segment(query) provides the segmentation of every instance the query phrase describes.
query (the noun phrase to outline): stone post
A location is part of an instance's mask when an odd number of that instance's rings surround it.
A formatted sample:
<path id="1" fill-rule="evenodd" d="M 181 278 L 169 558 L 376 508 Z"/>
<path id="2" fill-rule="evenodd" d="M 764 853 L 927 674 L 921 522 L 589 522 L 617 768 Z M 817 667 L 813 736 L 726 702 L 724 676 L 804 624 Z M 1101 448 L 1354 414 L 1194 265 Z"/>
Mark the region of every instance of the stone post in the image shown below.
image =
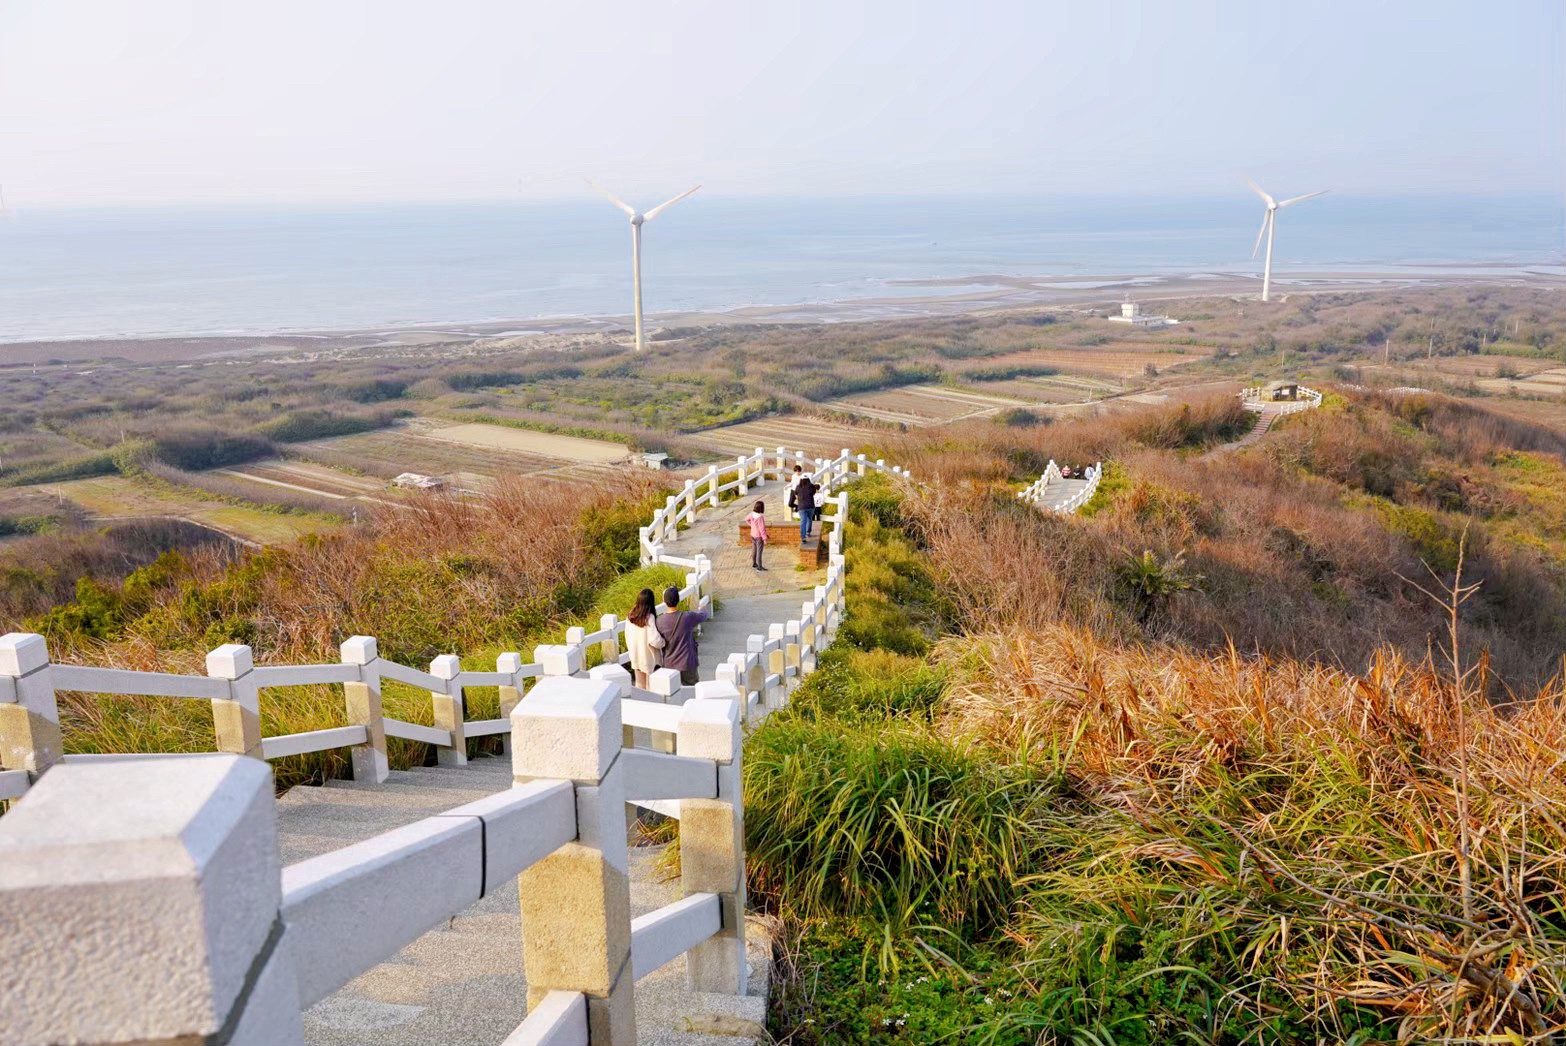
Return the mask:
<path id="1" fill-rule="evenodd" d="M 579 836 L 521 874 L 519 888 L 529 1006 L 537 1005 L 552 990 L 578 991 L 587 995 L 589 1040 L 594 1046 L 635 1046 L 637 1040 L 631 962 L 630 909 L 623 772 L 618 762 L 622 735 L 618 687 L 603 681 L 551 677 L 541 680 L 521 701 L 512 717 L 514 776 L 518 783 L 544 778 L 574 781 Z"/>
<path id="2" fill-rule="evenodd" d="M 377 642 L 370 636 L 353 636 L 340 645 L 341 662 L 360 666 L 360 681 L 344 683 L 347 720 L 349 725 L 365 725 L 368 736 L 366 743 L 352 748 L 351 755 L 354 780 L 362 782 L 384 783 L 389 773 L 384 725 Z"/>
<path id="3" fill-rule="evenodd" d="M 534 647 L 533 660 L 540 665 L 543 676 L 575 676 L 583 671 L 583 661 L 581 645 L 569 644 L 545 644 Z"/>
<path id="4" fill-rule="evenodd" d="M 271 771 L 266 763 L 229 753 L 60 765 L 40 780 L 0 823 L 0 927 L 6 927 L 5 1015 L 0 1040 L 8 1044 L 226 1043 L 230 1046 L 292 1046 L 303 1043 L 297 976 L 280 924 L 281 878 Z"/>
<path id="5" fill-rule="evenodd" d="M 460 659 L 457 655 L 439 655 L 432 660 L 429 671 L 432 676 L 447 681 L 448 692 L 431 691 L 433 710 L 433 725 L 438 729 L 451 732 L 451 740 L 448 746 L 437 746 L 436 751 L 438 765 L 460 767 L 468 764 L 465 732 L 465 698 L 463 688 L 455 682 L 461 670 Z"/>
<path id="6" fill-rule="evenodd" d="M 778 475 L 778 479 L 787 481 L 788 475 L 788 464 L 785 446 L 778 446 L 776 449 L 776 460 L 777 464 L 776 469 Z"/>
<path id="7" fill-rule="evenodd" d="M 63 743 L 56 700 L 51 678 L 47 644 L 41 635 L 30 633 L 9 633 L 0 638 L 0 705 L 0 769 L 25 769 L 33 779 L 63 757 Z"/>
<path id="8" fill-rule="evenodd" d="M 786 643 L 785 638 L 785 625 L 779 622 L 775 622 L 768 625 L 768 643 L 774 647 L 768 657 L 766 668 L 769 674 L 778 676 L 778 692 L 774 695 L 774 699 L 780 707 L 784 703 L 788 692 Z"/>
<path id="9" fill-rule="evenodd" d="M 259 710 L 259 690 L 254 680 L 252 649 L 245 644 L 224 644 L 209 652 L 206 658 L 207 674 L 211 677 L 229 680 L 230 699 L 215 699 L 211 701 L 217 750 L 262 758 L 262 734 Z"/>
<path id="10" fill-rule="evenodd" d="M 685 704 L 678 734 L 677 754 L 718 762 L 718 798 L 686 800 L 680 802 L 679 838 L 682 894 L 713 893 L 719 895 L 722 927 L 717 934 L 693 948 L 686 955 L 688 986 L 693 991 L 739 995 L 746 993 L 748 974 L 745 943 L 745 866 L 741 772 L 741 730 L 739 704 L 744 698 L 730 687 L 729 699 L 699 699 Z"/>
<path id="11" fill-rule="evenodd" d="M 742 498 L 747 494 L 749 488 L 747 472 L 747 457 L 740 454 L 737 458 L 737 477 L 739 485 L 736 489 L 738 496 Z"/>
<path id="12" fill-rule="evenodd" d="M 749 721 L 749 703 L 743 692 L 743 668 L 732 663 L 732 655 L 731 660 L 715 666 L 713 684 L 701 683 L 698 687 L 709 687 L 715 685 L 734 690 L 738 695 L 741 722 Z"/>
<path id="13" fill-rule="evenodd" d="M 857 475 L 861 477 L 865 475 L 866 467 L 866 456 L 863 454 L 858 454 L 855 460 L 855 466 Z"/>
<path id="14" fill-rule="evenodd" d="M 611 613 L 600 616 L 600 631 L 606 631 L 610 633 L 608 637 L 600 642 L 600 651 L 604 664 L 616 665 L 620 664 L 620 657 L 619 638 L 615 631 L 619 622 L 616 614 Z"/>
<path id="15" fill-rule="evenodd" d="M 652 532 L 652 526 L 639 527 L 639 549 L 640 553 L 639 564 L 644 567 L 651 564 Z"/>
<path id="16" fill-rule="evenodd" d="M 688 520 L 694 517 L 697 499 L 695 491 L 696 482 L 688 479 L 683 486 L 682 497 L 685 507 L 682 513 L 682 518 Z"/>
<path id="17" fill-rule="evenodd" d="M 801 604 L 801 617 L 799 622 L 800 666 L 800 677 L 802 678 L 814 672 L 817 664 L 817 641 L 813 603 L 807 601 Z"/>
<path id="18" fill-rule="evenodd" d="M 792 669 L 796 685 L 803 677 L 802 659 L 801 621 L 792 620 L 784 623 L 784 661 L 786 669 Z"/>
<path id="19" fill-rule="evenodd" d="M 682 694 L 680 674 L 677 670 L 666 668 L 659 668 L 650 673 L 648 691 L 662 697 L 665 704 L 683 704 L 688 695 Z"/>
<path id="20" fill-rule="evenodd" d="M 749 635 L 746 640 L 745 661 L 745 689 L 756 694 L 759 705 L 763 710 L 769 708 L 767 691 L 765 681 L 767 670 L 764 651 L 766 639 L 760 635 Z"/>
<path id="21" fill-rule="evenodd" d="M 819 585 L 814 588 L 815 623 L 818 636 L 823 635 L 828 628 L 828 599 L 825 585 Z"/>
<path id="22" fill-rule="evenodd" d="M 706 499 L 709 507 L 716 508 L 719 503 L 719 493 L 718 489 L 720 482 L 717 466 L 709 466 L 705 479 L 707 486 L 708 494 Z"/>
<path id="23" fill-rule="evenodd" d="M 510 675 L 515 682 L 510 685 L 503 685 L 498 688 L 499 717 L 509 719 L 521 698 L 521 657 L 519 652 L 509 652 L 498 655 L 496 661 L 496 671 Z M 511 755 L 511 742 L 509 733 L 501 736 L 502 755 Z"/>

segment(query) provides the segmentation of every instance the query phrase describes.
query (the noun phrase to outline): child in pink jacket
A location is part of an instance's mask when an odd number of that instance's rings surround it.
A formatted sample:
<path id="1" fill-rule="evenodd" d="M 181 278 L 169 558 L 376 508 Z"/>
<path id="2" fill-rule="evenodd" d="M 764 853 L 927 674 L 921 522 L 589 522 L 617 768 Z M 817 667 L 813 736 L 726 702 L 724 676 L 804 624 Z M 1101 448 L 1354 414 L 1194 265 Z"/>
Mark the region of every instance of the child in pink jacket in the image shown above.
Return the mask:
<path id="1" fill-rule="evenodd" d="M 764 501 L 759 500 L 753 504 L 753 510 L 745 519 L 752 540 L 752 568 L 759 571 L 768 570 L 763 564 L 763 551 L 768 539 L 768 533 L 764 515 Z"/>

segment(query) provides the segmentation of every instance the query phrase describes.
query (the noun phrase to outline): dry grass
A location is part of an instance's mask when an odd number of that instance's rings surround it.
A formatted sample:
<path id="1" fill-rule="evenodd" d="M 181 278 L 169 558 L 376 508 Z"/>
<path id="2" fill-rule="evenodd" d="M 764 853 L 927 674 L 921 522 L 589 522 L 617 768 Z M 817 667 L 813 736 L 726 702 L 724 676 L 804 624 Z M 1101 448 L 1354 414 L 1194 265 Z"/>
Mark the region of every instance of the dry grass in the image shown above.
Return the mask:
<path id="1" fill-rule="evenodd" d="M 1024 761 L 1058 764 L 1074 795 L 1106 815 L 1087 818 L 1072 846 L 1092 846 L 1036 880 L 1039 892 L 1022 913 L 1022 944 L 1040 961 L 1072 915 L 1145 899 L 1146 890 L 1215 917 L 1191 923 L 1184 949 L 1198 951 L 1201 938 L 1226 937 L 1247 977 L 1224 988 L 1224 1006 L 1242 1008 L 1268 988 L 1280 988 L 1318 1020 L 1331 1023 L 1336 1003 L 1351 1000 L 1401 1022 L 1403 1036 L 1421 1041 L 1520 1041 L 1486 1035 L 1542 1037 L 1560 1022 L 1566 963 L 1566 822 L 1566 710 L 1559 678 L 1532 700 L 1499 708 L 1432 667 L 1383 652 L 1363 675 L 1296 661 L 1204 655 L 1169 646 L 1111 646 L 1084 629 L 1058 626 L 948 640 L 937 656 L 955 670 L 941 725 L 954 737 L 975 737 Z"/>

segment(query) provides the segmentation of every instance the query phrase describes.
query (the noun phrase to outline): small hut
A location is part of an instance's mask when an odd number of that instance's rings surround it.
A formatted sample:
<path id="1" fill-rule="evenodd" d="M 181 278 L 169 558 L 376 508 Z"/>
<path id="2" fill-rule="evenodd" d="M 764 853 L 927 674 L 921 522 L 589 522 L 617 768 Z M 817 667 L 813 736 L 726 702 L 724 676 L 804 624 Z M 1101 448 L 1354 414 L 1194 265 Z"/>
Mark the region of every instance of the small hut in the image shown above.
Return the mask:
<path id="1" fill-rule="evenodd" d="M 1269 383 L 1266 389 L 1265 399 L 1274 402 L 1290 402 L 1299 400 L 1299 385 L 1297 381 L 1289 380 L 1280 380 Z"/>

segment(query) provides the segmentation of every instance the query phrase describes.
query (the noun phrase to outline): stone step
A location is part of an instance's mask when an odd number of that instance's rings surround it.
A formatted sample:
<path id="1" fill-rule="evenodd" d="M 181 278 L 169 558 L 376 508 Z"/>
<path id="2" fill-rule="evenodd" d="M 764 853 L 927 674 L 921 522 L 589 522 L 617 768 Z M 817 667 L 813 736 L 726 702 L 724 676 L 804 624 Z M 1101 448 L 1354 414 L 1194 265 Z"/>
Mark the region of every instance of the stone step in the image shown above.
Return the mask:
<path id="1" fill-rule="evenodd" d="M 449 782 L 439 777 L 428 780 L 389 782 L 381 784 L 369 785 L 346 781 L 328 781 L 324 787 L 331 790 L 349 792 L 372 792 L 377 794 L 393 796 L 414 796 L 435 795 L 441 797 L 435 801 L 450 806 L 455 806 L 489 796 L 510 787 L 509 783 L 496 787 L 490 787 L 481 781 L 459 782 Z"/>
<path id="2" fill-rule="evenodd" d="M 401 772 L 413 775 L 426 776 L 437 776 L 452 775 L 471 778 L 486 778 L 496 777 L 508 779 L 512 776 L 512 765 L 509 759 L 473 759 L 465 767 L 425 766 L 411 767 Z"/>

